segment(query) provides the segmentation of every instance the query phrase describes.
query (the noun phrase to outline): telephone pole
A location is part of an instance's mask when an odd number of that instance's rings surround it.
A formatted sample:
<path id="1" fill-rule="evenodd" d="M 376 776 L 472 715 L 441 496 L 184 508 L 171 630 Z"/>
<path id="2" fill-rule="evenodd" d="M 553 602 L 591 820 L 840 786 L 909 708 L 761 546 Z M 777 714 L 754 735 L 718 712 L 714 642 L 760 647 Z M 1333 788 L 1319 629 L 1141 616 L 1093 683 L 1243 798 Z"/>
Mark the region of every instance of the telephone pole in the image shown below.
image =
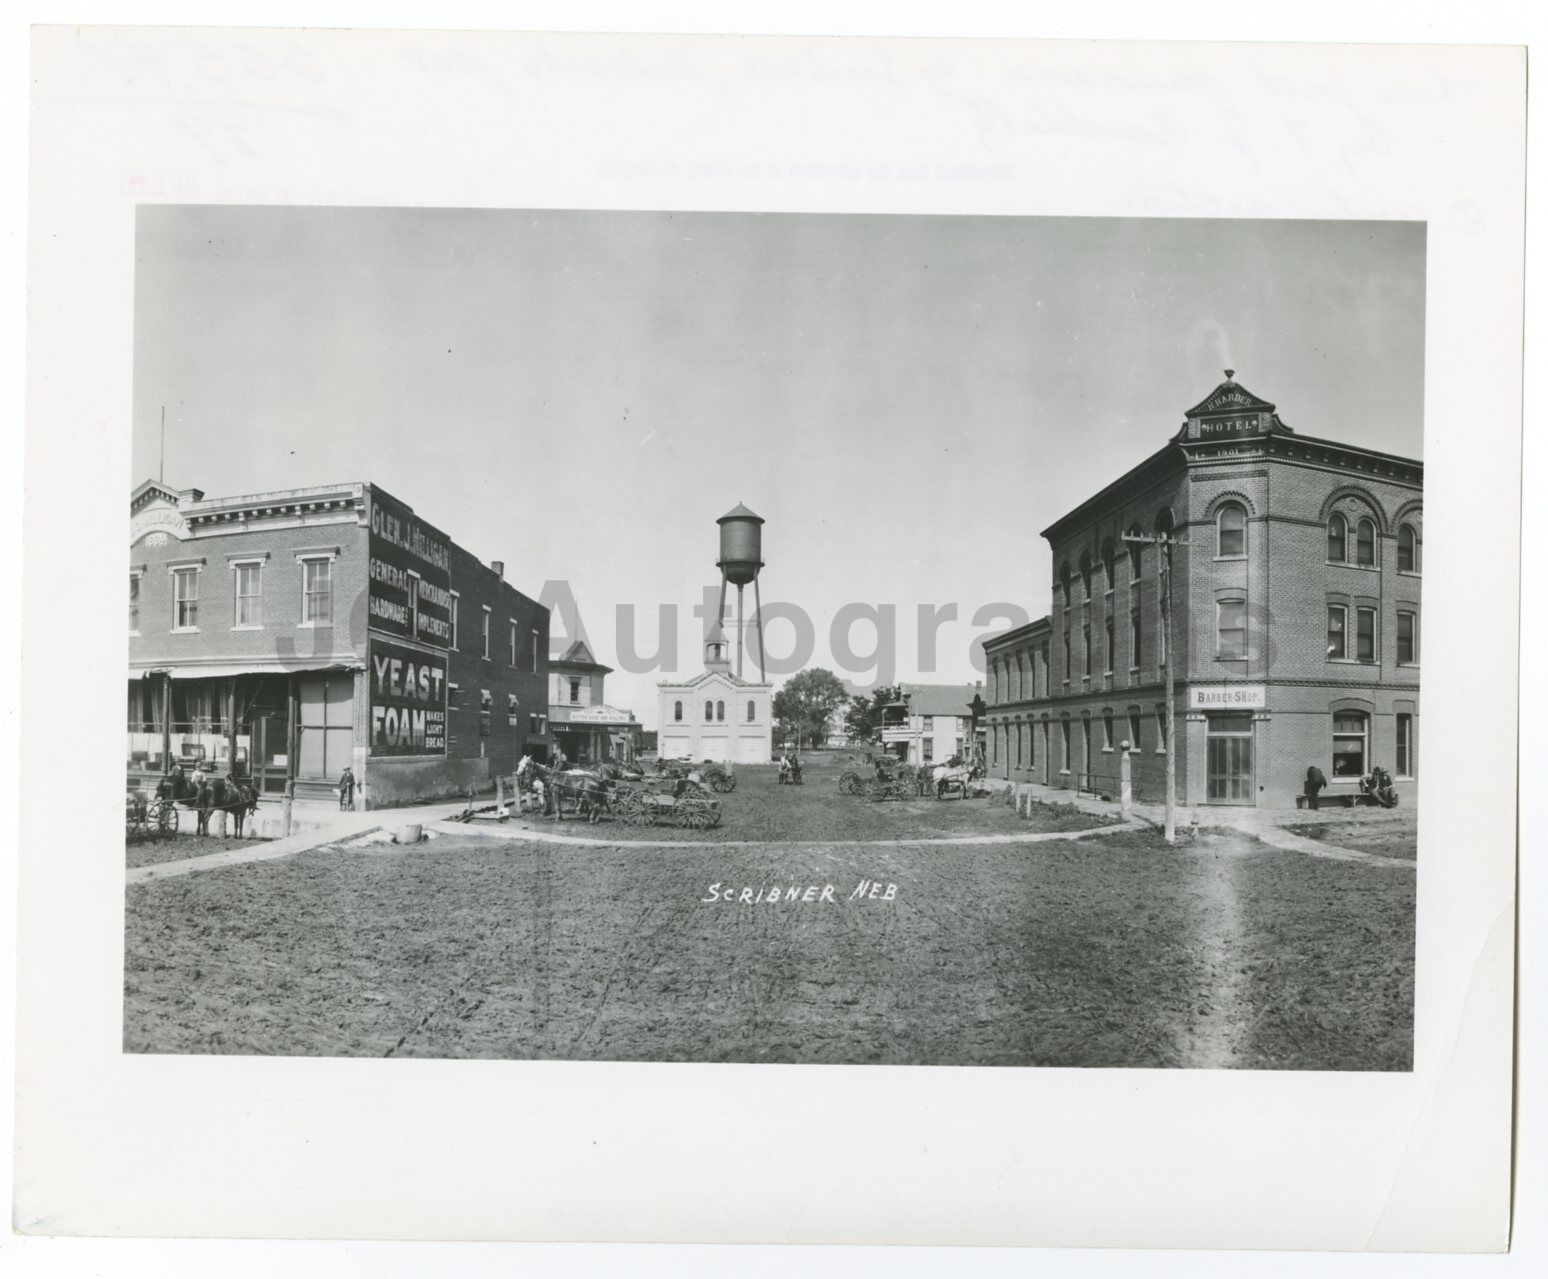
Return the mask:
<path id="1" fill-rule="evenodd" d="M 1166 765 L 1164 837 L 1169 846 L 1176 843 L 1176 776 L 1175 695 L 1175 655 L 1172 620 L 1173 609 L 1172 590 L 1173 547 L 1188 546 L 1187 542 L 1177 540 L 1169 531 L 1150 536 L 1126 533 L 1122 538 L 1124 543 L 1157 545 L 1163 553 L 1164 588 L 1160 596 L 1163 624 L 1166 677 Z"/>

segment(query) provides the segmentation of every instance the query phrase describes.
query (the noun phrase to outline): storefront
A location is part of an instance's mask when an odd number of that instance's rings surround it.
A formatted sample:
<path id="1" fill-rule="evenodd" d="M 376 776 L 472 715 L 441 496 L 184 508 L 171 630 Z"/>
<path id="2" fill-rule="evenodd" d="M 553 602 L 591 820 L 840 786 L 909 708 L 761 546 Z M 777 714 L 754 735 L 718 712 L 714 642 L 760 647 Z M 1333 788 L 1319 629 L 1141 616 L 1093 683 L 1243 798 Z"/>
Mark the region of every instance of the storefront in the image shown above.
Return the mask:
<path id="1" fill-rule="evenodd" d="M 353 758 L 356 673 L 344 667 L 296 672 L 248 671 L 215 673 L 197 668 L 167 667 L 131 672 L 128 681 L 128 776 L 134 784 L 150 785 L 176 767 L 187 772 L 201 766 L 210 773 L 251 779 L 262 794 L 282 794 L 289 779 L 319 788 L 330 788 Z"/>

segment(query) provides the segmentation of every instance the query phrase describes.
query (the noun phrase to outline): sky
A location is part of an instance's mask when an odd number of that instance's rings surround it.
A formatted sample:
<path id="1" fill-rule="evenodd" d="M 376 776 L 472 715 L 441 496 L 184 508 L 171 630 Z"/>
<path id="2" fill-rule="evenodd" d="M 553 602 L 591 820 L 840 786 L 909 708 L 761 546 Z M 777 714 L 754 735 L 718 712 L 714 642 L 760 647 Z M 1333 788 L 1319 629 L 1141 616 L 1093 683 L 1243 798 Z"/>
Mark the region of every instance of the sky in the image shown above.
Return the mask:
<path id="1" fill-rule="evenodd" d="M 363 479 L 381 485 L 536 599 L 571 600 L 595 656 L 614 667 L 605 697 L 655 728 L 657 681 L 702 670 L 700 600 L 718 581 L 716 518 L 741 501 L 765 518 L 763 596 L 770 663 L 786 669 L 803 656 L 794 611 L 811 620 L 811 659 L 853 682 L 974 682 L 974 641 L 1049 610 L 1050 562 L 1040 530 L 1161 446 L 1230 368 L 1298 433 L 1422 457 L 1425 232 L 1422 223 L 1237 220 L 602 212 L 142 205 L 137 218 L 133 484 L 157 474 L 163 409 L 166 482 L 216 496 Z M 623 660 L 656 667 L 659 608 L 675 607 L 676 657 L 665 670 L 621 668 L 619 606 L 634 606 Z M 918 634 L 921 606 L 939 617 L 933 658 Z M 839 653 L 829 644 L 836 616 L 848 643 Z M 880 627 L 855 617 L 892 607 Z M 556 648 L 574 637 L 556 616 Z"/>

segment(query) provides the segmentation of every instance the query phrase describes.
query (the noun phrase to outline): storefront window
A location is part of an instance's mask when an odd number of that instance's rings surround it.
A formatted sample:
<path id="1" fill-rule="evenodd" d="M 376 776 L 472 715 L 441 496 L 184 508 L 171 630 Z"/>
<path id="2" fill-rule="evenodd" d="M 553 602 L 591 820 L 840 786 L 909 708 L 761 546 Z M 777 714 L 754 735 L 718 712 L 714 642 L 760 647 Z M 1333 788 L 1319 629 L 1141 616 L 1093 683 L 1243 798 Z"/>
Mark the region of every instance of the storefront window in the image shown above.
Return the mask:
<path id="1" fill-rule="evenodd" d="M 1366 715 L 1356 712 L 1338 712 L 1333 715 L 1333 748 L 1332 773 L 1335 778 L 1358 778 L 1365 773 L 1368 742 L 1368 719 Z"/>

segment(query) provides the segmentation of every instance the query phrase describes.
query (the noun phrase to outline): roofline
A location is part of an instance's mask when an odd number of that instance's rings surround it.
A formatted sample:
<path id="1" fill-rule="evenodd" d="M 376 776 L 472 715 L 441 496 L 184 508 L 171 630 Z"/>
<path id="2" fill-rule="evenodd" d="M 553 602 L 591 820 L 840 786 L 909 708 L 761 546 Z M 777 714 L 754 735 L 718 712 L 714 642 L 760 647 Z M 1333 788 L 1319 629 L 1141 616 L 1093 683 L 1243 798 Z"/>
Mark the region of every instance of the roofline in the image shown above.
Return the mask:
<path id="1" fill-rule="evenodd" d="M 1028 636 L 1040 631 L 1051 631 L 1051 615 L 1046 615 L 1020 626 L 985 638 L 981 641 L 986 650 L 991 646 L 996 646 Z"/>
<path id="2" fill-rule="evenodd" d="M 586 662 L 561 658 L 552 658 L 549 663 L 550 670 L 572 669 L 606 673 L 612 673 L 614 668 L 594 661 Z"/>
<path id="3" fill-rule="evenodd" d="M 1138 463 L 1042 530 L 1040 534 L 1043 538 L 1051 540 L 1054 533 L 1091 507 L 1098 504 L 1137 475 L 1149 468 L 1156 467 L 1169 455 L 1173 454 L 1186 465 L 1186 456 L 1179 442 L 1170 439 L 1166 444 Z"/>
<path id="4" fill-rule="evenodd" d="M 1184 440 L 1174 438 L 1042 530 L 1040 536 L 1051 541 L 1060 529 L 1066 527 L 1091 508 L 1097 506 L 1148 468 L 1157 467 L 1171 453 L 1175 453 L 1185 467 L 1195 451 L 1223 441 Z M 1274 432 L 1241 438 L 1262 441 L 1267 448 L 1309 446 L 1338 453 L 1354 458 L 1363 458 L 1417 469 L 1422 474 L 1424 464 L 1422 460 L 1319 437 L 1287 432 Z"/>

